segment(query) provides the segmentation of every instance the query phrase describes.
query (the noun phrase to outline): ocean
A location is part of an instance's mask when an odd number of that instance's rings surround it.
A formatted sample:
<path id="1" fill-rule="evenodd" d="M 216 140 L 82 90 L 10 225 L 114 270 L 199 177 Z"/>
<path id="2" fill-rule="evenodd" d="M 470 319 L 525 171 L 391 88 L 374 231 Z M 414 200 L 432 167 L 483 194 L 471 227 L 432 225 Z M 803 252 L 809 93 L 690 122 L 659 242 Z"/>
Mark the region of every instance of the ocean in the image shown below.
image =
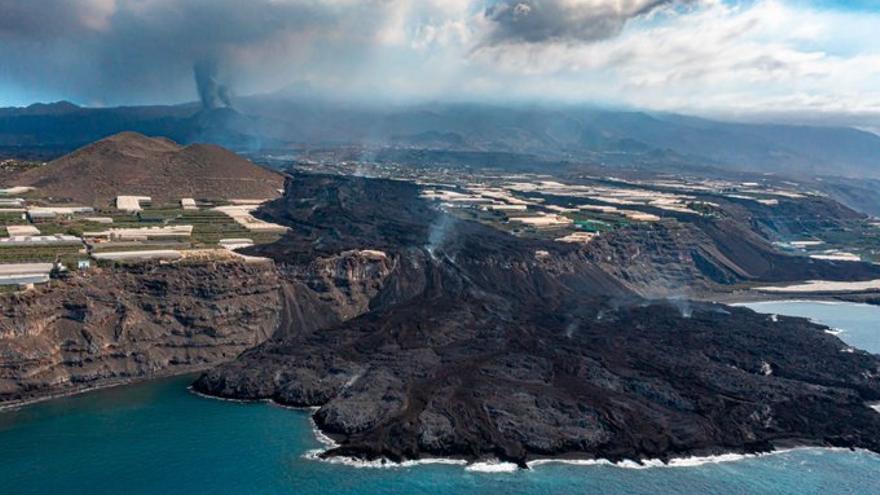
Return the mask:
<path id="1" fill-rule="evenodd" d="M 676 467 L 543 464 L 528 470 L 507 470 L 505 466 L 486 466 L 480 471 L 460 465 L 412 465 L 405 467 L 368 468 L 313 460 L 308 453 L 322 447 L 312 428 L 307 411 L 291 410 L 264 403 L 238 403 L 202 398 L 187 391 L 192 376 L 108 389 L 39 403 L 16 410 L 0 412 L 0 494 L 86 493 L 91 494 L 421 494 L 655 494 L 880 494 L 880 456 L 864 452 L 817 449 L 801 449 L 745 459 L 735 455 L 727 462 L 688 462 Z M 807 316 L 844 331 L 839 336 L 850 344 L 880 353 L 880 307 L 858 305 L 784 302 L 748 305 L 763 312 Z"/>

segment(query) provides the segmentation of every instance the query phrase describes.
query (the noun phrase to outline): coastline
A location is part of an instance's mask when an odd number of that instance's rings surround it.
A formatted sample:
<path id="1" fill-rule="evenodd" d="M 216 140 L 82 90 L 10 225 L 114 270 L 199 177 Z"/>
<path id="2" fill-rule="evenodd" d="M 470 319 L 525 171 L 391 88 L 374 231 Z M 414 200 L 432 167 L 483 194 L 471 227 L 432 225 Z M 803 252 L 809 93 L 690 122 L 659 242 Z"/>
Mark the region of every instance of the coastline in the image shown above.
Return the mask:
<path id="1" fill-rule="evenodd" d="M 203 372 L 217 366 L 215 364 L 194 366 L 168 371 L 160 371 L 146 376 L 111 379 L 101 383 L 55 391 L 22 399 L 17 399 L 6 402 L 0 401 L 0 412 L 19 408 L 49 400 L 73 396 L 100 390 L 121 386 L 130 385 L 183 375 Z M 707 298 L 695 297 L 695 300 L 699 300 L 736 307 L 744 307 L 755 304 L 790 303 L 805 303 L 831 305 L 860 304 L 876 306 L 870 302 L 849 300 L 818 293 L 813 294 L 803 293 L 789 295 L 781 293 L 769 294 L 746 290 L 720 294 L 713 294 Z M 205 396 L 217 399 L 217 397 Z M 251 402 L 246 400 L 242 402 Z"/>
<path id="2" fill-rule="evenodd" d="M 626 459 L 614 461 L 608 459 L 570 456 L 531 458 L 522 464 L 492 458 L 470 459 L 449 457 L 429 457 L 396 462 L 386 458 L 367 460 L 349 456 L 323 456 L 340 445 L 317 427 L 312 415 L 318 408 L 289 406 L 270 399 L 250 400 L 227 398 L 205 394 L 188 385 L 186 391 L 200 398 L 240 404 L 263 404 L 308 414 L 307 418 L 314 437 L 323 447 L 304 452 L 301 457 L 308 460 L 341 465 L 361 469 L 404 469 L 427 465 L 448 465 L 461 466 L 468 472 L 488 474 L 499 473 L 511 473 L 535 469 L 545 465 L 558 464 L 577 466 L 603 466 L 624 469 L 689 468 L 710 464 L 729 463 L 805 450 L 832 451 L 852 451 L 880 455 L 867 450 L 815 445 L 804 445 L 776 448 L 763 452 L 724 452 L 715 454 L 674 457 L 667 459 Z M 193 374 L 201 370 L 191 369 L 178 373 L 157 374 L 149 377 L 118 380 L 114 382 L 20 402 L 0 406 L 0 413 L 44 401 L 129 385 L 134 385 Z M 866 405 L 880 414 L 880 402 Z"/>
<path id="3" fill-rule="evenodd" d="M 696 300 L 734 306 L 764 302 L 807 302 L 837 304 L 845 304 L 850 303 L 857 304 L 880 305 L 880 290 L 843 292 L 804 291 L 794 292 L 784 292 L 780 291 L 768 292 L 759 291 L 749 287 L 741 287 L 727 291 L 715 292 L 711 291 L 703 294 L 696 294 L 691 297 Z"/>
<path id="4" fill-rule="evenodd" d="M 197 366 L 180 370 L 176 370 L 166 373 L 161 372 L 140 377 L 134 377 L 115 379 L 99 384 L 59 391 L 40 396 L 14 400 L 0 403 L 0 413 L 7 411 L 19 409 L 31 405 L 51 400 L 76 396 L 92 392 L 124 386 L 141 384 L 159 380 L 199 373 L 211 368 L 211 365 Z"/>
<path id="5" fill-rule="evenodd" d="M 341 446 L 318 428 L 310 413 L 308 417 L 315 437 L 325 448 L 311 450 L 303 454 L 304 458 L 355 467 L 376 468 L 402 468 L 430 464 L 462 465 L 467 471 L 482 472 L 504 472 L 526 468 L 532 468 L 547 464 L 594 465 L 603 465 L 629 469 L 645 469 L 655 467 L 690 467 L 713 463 L 730 462 L 802 449 L 852 450 L 845 448 L 806 444 L 792 448 L 788 446 L 763 452 L 723 452 L 706 455 L 694 455 L 661 459 L 631 459 L 615 460 L 590 458 L 585 455 L 580 459 L 577 454 L 564 454 L 558 457 L 528 459 L 518 464 L 495 459 L 482 458 L 474 459 L 435 457 L 397 462 L 384 458 L 369 460 L 348 456 L 324 456 L 328 451 Z M 196 373 L 212 366 L 197 366 L 166 373 L 156 373 L 148 376 L 120 379 L 88 387 L 79 388 L 45 396 L 0 405 L 0 411 L 12 410 L 43 401 L 128 385 L 134 385 Z M 273 406 L 290 410 L 314 413 L 317 407 L 296 407 L 279 403 L 271 399 L 251 400 L 220 397 L 199 392 L 189 385 L 187 391 L 202 398 L 238 403 L 266 403 Z M 835 305 L 860 304 L 846 301 L 819 301 L 802 299 L 780 299 L 733 303 L 729 305 L 738 307 L 755 304 L 788 303 L 794 302 Z M 880 414 L 880 403 L 867 405 Z"/>
<path id="6" fill-rule="evenodd" d="M 626 459 L 615 461 L 603 458 L 556 457 L 536 458 L 525 461 L 523 465 L 494 458 L 472 459 L 449 457 L 428 457 L 420 459 L 409 459 L 398 462 L 382 457 L 370 460 L 349 456 L 323 456 L 341 445 L 323 432 L 314 420 L 313 415 L 309 414 L 308 419 L 311 430 L 315 438 L 324 448 L 311 449 L 300 455 L 303 459 L 331 464 L 342 465 L 358 469 L 404 469 L 427 465 L 448 465 L 461 466 L 468 472 L 491 474 L 496 473 L 511 473 L 531 470 L 545 465 L 558 464 L 589 467 L 594 466 L 604 466 L 622 469 L 688 468 L 711 464 L 727 463 L 784 454 L 792 452 L 813 450 L 835 452 L 854 451 L 880 456 L 880 454 L 864 449 L 859 449 L 814 445 L 804 445 L 776 448 L 762 452 L 730 452 L 714 454 L 673 457 L 666 460 L 657 458 L 645 459 Z M 201 393 L 188 386 L 187 390 L 194 395 L 207 399 L 244 404 L 265 404 L 294 411 L 314 413 L 319 407 L 297 407 L 281 404 L 272 399 L 248 400 L 224 398 Z M 880 413 L 880 403 L 868 406 Z"/>

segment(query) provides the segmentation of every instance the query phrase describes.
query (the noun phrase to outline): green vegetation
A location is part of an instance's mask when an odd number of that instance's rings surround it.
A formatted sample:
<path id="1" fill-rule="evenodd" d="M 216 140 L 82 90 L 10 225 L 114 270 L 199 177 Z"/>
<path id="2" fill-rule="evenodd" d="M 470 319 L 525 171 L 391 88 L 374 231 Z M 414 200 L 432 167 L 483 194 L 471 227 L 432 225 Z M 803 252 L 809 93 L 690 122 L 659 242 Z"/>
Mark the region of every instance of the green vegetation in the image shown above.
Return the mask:
<path id="1" fill-rule="evenodd" d="M 193 225 L 192 243 L 194 247 L 212 247 L 217 246 L 220 239 L 229 238 L 251 238 L 256 244 L 272 242 L 278 239 L 281 235 L 274 233 L 263 233 L 251 231 L 242 226 L 223 213 L 211 210 L 178 210 L 181 214 L 173 219 L 169 224 L 188 225 Z"/>
<path id="2" fill-rule="evenodd" d="M 191 238 L 155 242 L 95 244 L 92 249 L 97 252 L 110 250 L 120 251 L 170 249 L 174 250 L 216 248 L 221 238 L 248 238 L 258 244 L 274 242 L 281 234 L 254 232 L 248 230 L 223 213 L 208 209 L 188 210 L 177 208 L 148 208 L 137 214 L 126 213 L 113 209 L 100 209 L 91 214 L 43 221 L 34 224 L 45 235 L 65 234 L 80 237 L 86 232 L 102 231 L 113 228 L 137 228 L 170 225 L 193 225 L 193 233 Z M 16 247 L 0 247 L 0 263 L 45 262 L 61 261 L 74 270 L 78 260 L 86 258 L 87 254 L 78 252 L 84 247 L 76 246 L 20 246 Z M 0 213 L 0 221 L 5 225 L 18 225 L 27 223 L 20 214 Z M 84 216 L 107 217 L 114 219 L 112 224 L 84 221 Z"/>
<path id="3" fill-rule="evenodd" d="M 581 231 L 599 233 L 612 231 L 630 224 L 631 222 L 624 217 L 618 215 L 608 214 L 597 212 L 579 211 L 565 214 L 563 215 L 573 220 L 576 227 Z"/>
<path id="4" fill-rule="evenodd" d="M 22 218 L 22 213 L 14 212 L 0 212 L 0 221 L 4 225 L 22 225 L 27 223 L 26 219 Z"/>
<path id="5" fill-rule="evenodd" d="M 694 201 L 687 204 L 688 209 L 690 209 L 702 215 L 709 217 L 720 217 L 720 210 L 716 207 L 712 205 L 702 201 Z"/>
<path id="6" fill-rule="evenodd" d="M 818 250 L 831 249 L 836 249 L 854 253 L 875 261 L 880 260 L 880 227 L 862 219 L 844 223 L 840 226 L 820 228 L 810 231 L 809 235 L 826 242 L 817 248 Z"/>
<path id="7" fill-rule="evenodd" d="M 77 260 L 84 259 L 88 256 L 79 252 L 82 248 L 78 246 L 17 246 L 15 247 L 0 247 L 0 263 L 17 263 L 40 262 L 49 262 L 60 261 L 69 267 L 75 267 Z"/>

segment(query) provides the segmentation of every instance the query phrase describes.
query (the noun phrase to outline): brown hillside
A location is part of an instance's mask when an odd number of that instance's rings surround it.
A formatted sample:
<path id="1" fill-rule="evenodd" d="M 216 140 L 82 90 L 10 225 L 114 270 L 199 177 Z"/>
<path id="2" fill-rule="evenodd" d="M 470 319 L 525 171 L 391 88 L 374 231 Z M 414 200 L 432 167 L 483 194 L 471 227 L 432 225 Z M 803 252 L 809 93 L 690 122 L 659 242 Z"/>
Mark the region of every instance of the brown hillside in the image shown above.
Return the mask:
<path id="1" fill-rule="evenodd" d="M 125 132 L 100 140 L 53 161 L 45 166 L 25 171 L 8 181 L 10 185 L 35 187 L 39 196 L 81 204 L 99 206 L 109 206 L 118 195 L 135 195 L 150 196 L 155 204 L 174 204 L 182 198 L 211 199 L 262 199 L 275 197 L 283 186 L 282 175 L 257 165 L 219 146 L 198 144 L 183 147 L 165 138 L 151 138 L 134 132 Z"/>

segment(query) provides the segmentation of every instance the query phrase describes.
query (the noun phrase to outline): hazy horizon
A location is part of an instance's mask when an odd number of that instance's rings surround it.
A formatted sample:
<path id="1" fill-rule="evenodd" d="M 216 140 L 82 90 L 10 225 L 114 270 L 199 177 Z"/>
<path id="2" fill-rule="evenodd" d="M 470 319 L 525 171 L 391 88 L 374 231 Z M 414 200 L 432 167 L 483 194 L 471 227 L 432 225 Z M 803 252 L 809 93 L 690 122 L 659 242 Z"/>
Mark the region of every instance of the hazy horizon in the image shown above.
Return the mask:
<path id="1" fill-rule="evenodd" d="M 334 101 L 396 105 L 457 102 L 500 104 L 581 105 L 675 113 L 727 120 L 850 126 L 877 132 L 880 122 L 880 45 L 874 33 L 880 14 L 871 2 L 819 0 L 469 0 L 440 1 L 372 0 L 261 0 L 244 4 L 230 0 L 178 2 L 167 0 L 81 0 L 77 2 L 1 0 L 0 40 L 4 71 L 0 78 L 0 106 L 26 106 L 31 103 L 65 100 L 92 107 L 180 104 L 199 100 L 223 107 L 240 95 L 305 95 Z"/>

